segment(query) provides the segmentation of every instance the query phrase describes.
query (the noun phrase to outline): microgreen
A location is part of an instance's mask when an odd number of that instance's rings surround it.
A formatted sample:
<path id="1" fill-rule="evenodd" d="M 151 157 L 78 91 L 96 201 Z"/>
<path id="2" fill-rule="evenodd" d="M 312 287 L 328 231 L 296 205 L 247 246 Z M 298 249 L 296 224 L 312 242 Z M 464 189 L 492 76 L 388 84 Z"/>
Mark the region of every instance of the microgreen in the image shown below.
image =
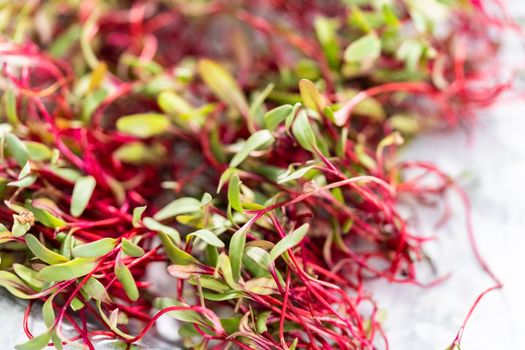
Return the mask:
<path id="1" fill-rule="evenodd" d="M 271 1 L 262 8 L 256 1 L 168 2 L 153 0 L 147 6 L 107 3 L 97 8 L 78 2 L 35 2 L 23 7 L 10 3 L 0 10 L 2 33 L 2 87 L 0 137 L 0 232 L 0 286 L 18 298 L 44 301 L 42 316 L 47 329 L 16 349 L 41 349 L 50 344 L 97 349 L 98 339 L 107 338 L 128 349 L 134 342 L 147 347 L 144 337 L 164 313 L 176 319 L 186 348 L 293 349 L 373 349 L 385 339 L 379 309 L 365 281 L 381 277 L 393 283 L 423 285 L 416 272 L 427 260 L 415 218 L 400 211 L 400 204 L 412 207 L 446 200 L 446 190 L 457 190 L 468 201 L 455 182 L 430 163 L 398 160 L 397 149 L 418 132 L 470 123 L 477 108 L 490 105 L 511 86 L 503 81 L 507 67 L 499 62 L 495 35 L 513 27 L 513 23 L 487 14 L 480 2 L 419 1 L 320 1 L 304 6 Z M 150 285 L 149 267 L 158 262 L 168 266 L 175 292 L 167 299 Z M 469 223 L 469 236 L 481 267 L 501 286 L 476 249 Z M 22 329 L 29 328 L 30 302 Z M 459 348 L 461 331 L 451 347 Z"/>

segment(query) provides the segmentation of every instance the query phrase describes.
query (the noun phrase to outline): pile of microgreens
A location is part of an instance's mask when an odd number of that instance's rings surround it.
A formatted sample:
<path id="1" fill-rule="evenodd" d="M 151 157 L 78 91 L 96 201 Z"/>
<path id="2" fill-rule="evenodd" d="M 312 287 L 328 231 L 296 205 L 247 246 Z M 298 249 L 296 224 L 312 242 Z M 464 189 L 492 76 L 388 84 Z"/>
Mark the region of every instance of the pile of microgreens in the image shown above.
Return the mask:
<path id="1" fill-rule="evenodd" d="M 511 83 L 501 80 L 503 67 L 497 56 L 498 38 L 503 30 L 516 29 L 497 2 L 417 0 L 391 1 L 181 1 L 69 1 L 10 2 L 0 9 L 0 86 L 3 92 L 0 132 L 1 252 L 0 285 L 16 297 L 29 300 L 23 327 L 30 340 L 16 349 L 41 349 L 50 343 L 59 349 L 72 342 L 92 350 L 101 340 L 114 340 L 127 346 L 140 341 L 164 313 L 179 321 L 183 347 L 198 349 L 372 349 L 389 347 L 381 325 L 383 315 L 366 287 L 366 280 L 383 278 L 391 282 L 429 286 L 442 280 L 422 282 L 416 276 L 417 265 L 428 260 L 422 246 L 429 239 L 418 234 L 414 215 L 400 214 L 399 207 L 435 206 L 436 217 L 448 215 L 445 194 L 450 188 L 461 192 L 452 179 L 429 163 L 397 160 L 396 152 L 404 139 L 424 130 L 468 125 L 478 108 L 491 104 Z M 146 279 L 146 270 L 153 262 L 165 262 L 176 292 L 160 296 Z M 47 330 L 41 334 L 30 334 L 29 315 L 36 301 L 43 301 L 42 314 Z M 484 269 L 489 272 L 472 240 L 474 251 Z M 459 347 L 460 335 L 449 348 Z"/>

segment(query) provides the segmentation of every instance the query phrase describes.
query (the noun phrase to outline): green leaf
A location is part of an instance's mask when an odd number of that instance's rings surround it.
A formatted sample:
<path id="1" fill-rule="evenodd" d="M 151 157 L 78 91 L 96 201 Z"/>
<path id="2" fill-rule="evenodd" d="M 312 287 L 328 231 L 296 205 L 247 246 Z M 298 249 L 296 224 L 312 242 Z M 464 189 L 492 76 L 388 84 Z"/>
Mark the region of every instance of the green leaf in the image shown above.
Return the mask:
<path id="1" fill-rule="evenodd" d="M 12 266 L 15 273 L 29 286 L 36 291 L 40 291 L 43 285 L 43 281 L 37 278 L 38 271 L 33 270 L 33 269 L 24 265 L 15 263 Z"/>
<path id="2" fill-rule="evenodd" d="M 43 261 L 51 265 L 63 263 L 69 261 L 67 258 L 49 249 L 42 244 L 35 236 L 31 235 L 26 235 L 25 238 L 26 243 L 31 252 L 38 258 Z"/>
<path id="3" fill-rule="evenodd" d="M 315 85 L 309 80 L 305 79 L 301 79 L 299 82 L 299 86 L 301 97 L 303 101 L 304 106 L 317 112 L 321 114 L 326 106 L 326 104 L 323 97 L 320 93 Z"/>
<path id="4" fill-rule="evenodd" d="M 0 286 L 6 288 L 10 293 L 18 298 L 23 299 L 32 299 L 32 292 L 33 292 L 30 288 L 25 285 L 24 281 L 15 275 L 7 271 L 0 270 Z"/>
<path id="5" fill-rule="evenodd" d="M 180 244 L 181 240 L 179 232 L 175 229 L 169 226 L 164 225 L 151 218 L 147 217 L 143 219 L 144 226 L 150 230 L 164 233 L 168 235 L 173 239 L 174 239 L 176 244 Z"/>
<path id="6" fill-rule="evenodd" d="M 190 264 L 186 265 L 172 265 L 168 266 L 167 271 L 170 275 L 180 279 L 188 279 L 194 276 L 199 276 L 203 274 L 203 273 L 207 271 L 203 269 L 199 266 L 195 264 Z"/>
<path id="7" fill-rule="evenodd" d="M 201 315 L 195 311 L 191 310 L 178 310 L 174 311 L 171 311 L 167 314 L 176 319 L 184 322 L 195 323 L 202 325 L 206 324 Z M 157 298 L 154 302 L 154 307 L 160 310 L 167 308 L 171 306 L 187 306 L 173 299 L 169 298 Z"/>
<path id="8" fill-rule="evenodd" d="M 217 97 L 224 102 L 235 107 L 243 114 L 248 114 L 249 109 L 248 104 L 244 95 L 236 81 L 228 71 L 219 64 L 209 59 L 202 59 L 198 61 L 197 67 L 200 75 L 204 82 Z"/>
<path id="9" fill-rule="evenodd" d="M 298 228 L 291 233 L 286 236 L 277 243 L 272 249 L 270 253 L 270 258 L 272 262 L 289 249 L 293 248 L 300 243 L 306 234 L 309 228 L 309 224 L 304 224 Z"/>
<path id="10" fill-rule="evenodd" d="M 44 268 L 39 272 L 38 277 L 46 281 L 63 281 L 68 280 L 75 279 L 79 277 L 84 276 L 91 272 L 95 267 L 96 263 L 93 259 L 89 258 L 78 258 L 64 263 L 48 266 Z"/>
<path id="11" fill-rule="evenodd" d="M 204 299 L 212 301 L 222 301 L 233 300 L 237 300 L 243 296 L 243 292 L 236 290 L 229 290 L 229 291 L 222 293 L 217 294 L 215 293 L 203 292 L 203 295 Z"/>
<path id="12" fill-rule="evenodd" d="M 54 166 L 50 166 L 49 170 L 58 177 L 70 182 L 75 182 L 79 179 L 81 178 L 82 174 L 75 169 L 67 168 L 61 168 Z"/>
<path id="13" fill-rule="evenodd" d="M 14 346 L 16 350 L 40 350 L 45 348 L 49 342 L 51 338 L 51 334 L 48 331 L 38 336 L 34 337 L 28 341 L 22 344 Z"/>
<path id="14" fill-rule="evenodd" d="M 262 117 L 262 113 L 264 112 L 263 108 L 265 108 L 264 103 L 264 102 L 268 96 L 274 88 L 275 87 L 273 83 L 269 83 L 263 91 L 259 93 L 257 93 L 255 98 L 250 106 L 249 115 L 252 120 L 260 120 L 260 117 Z"/>
<path id="15" fill-rule="evenodd" d="M 309 122 L 308 117 L 306 112 L 303 108 L 298 114 L 292 125 L 292 132 L 294 136 L 300 145 L 305 149 L 312 152 L 317 148 L 316 143 L 316 138 L 313 130 Z"/>
<path id="16" fill-rule="evenodd" d="M 71 202 L 71 206 L 70 210 L 71 214 L 76 217 L 80 216 L 86 208 L 90 200 L 96 185 L 96 181 L 94 177 L 90 176 L 86 176 L 78 179 L 75 184 L 72 195 Z"/>
<path id="17" fill-rule="evenodd" d="M 240 185 L 241 183 L 238 175 L 236 174 L 231 177 L 229 184 L 228 191 L 228 201 L 232 208 L 239 212 L 243 212 L 242 203 L 241 204 L 240 193 Z"/>
<path id="18" fill-rule="evenodd" d="M 366 153 L 365 145 L 360 143 L 355 146 L 355 153 L 359 161 L 362 165 L 368 169 L 373 170 L 377 168 L 377 164 L 375 160 Z"/>
<path id="19" fill-rule="evenodd" d="M 139 292 L 136 284 L 132 274 L 127 266 L 123 264 L 118 260 L 114 269 L 115 274 L 117 278 L 123 286 L 125 292 L 129 299 L 133 301 L 137 300 L 139 296 Z"/>
<path id="20" fill-rule="evenodd" d="M 233 168 L 227 168 L 222 174 L 219 180 L 219 183 L 217 189 L 217 193 L 221 193 L 220 192 L 224 184 L 225 183 L 230 180 L 233 175 L 237 172 L 237 169 Z"/>
<path id="21" fill-rule="evenodd" d="M 23 141 L 26 146 L 30 159 L 34 161 L 43 161 L 50 160 L 52 156 L 52 151 L 45 145 L 41 143 L 32 141 Z"/>
<path id="22" fill-rule="evenodd" d="M 252 151 L 268 148 L 275 140 L 270 131 L 266 129 L 255 132 L 249 137 L 244 144 L 240 152 L 235 155 L 230 162 L 230 167 L 234 168 L 241 164 L 249 155 Z"/>
<path id="23" fill-rule="evenodd" d="M 269 295 L 275 293 L 277 290 L 277 286 L 274 279 L 269 277 L 261 277 L 255 278 L 250 280 L 245 283 L 243 287 L 246 292 L 248 292 L 260 295 Z"/>
<path id="24" fill-rule="evenodd" d="M 19 166 L 23 167 L 30 158 L 29 153 L 26 145 L 17 137 L 13 134 L 9 133 L 5 135 L 6 144 L 7 148 L 10 153 L 15 159 Z"/>
<path id="25" fill-rule="evenodd" d="M 46 210 L 41 208 L 36 207 L 33 205 L 45 205 L 49 204 L 51 207 L 56 207 L 54 203 L 50 200 L 46 198 L 39 198 L 34 200 L 30 203 L 26 202 L 25 206 L 28 210 L 32 212 L 35 218 L 35 220 L 47 227 L 54 229 L 60 228 L 66 225 L 66 222 L 60 218 L 55 216 Z"/>
<path id="26" fill-rule="evenodd" d="M 130 335 L 123 332 L 116 326 L 117 317 L 113 317 L 113 315 L 117 316 L 118 314 L 118 308 L 113 310 L 111 316 L 110 314 L 110 318 L 108 318 L 104 311 L 103 312 L 101 301 L 96 302 L 99 313 L 105 323 L 109 326 L 111 330 L 123 338 L 128 339 L 133 339 L 133 336 L 130 336 Z M 115 321 L 112 320 L 114 319 Z"/>
<path id="27" fill-rule="evenodd" d="M 344 58 L 346 62 L 354 63 L 369 64 L 371 61 L 372 63 L 379 57 L 381 53 L 381 42 L 375 33 L 372 32 L 351 43 L 344 51 Z"/>
<path id="28" fill-rule="evenodd" d="M 72 251 L 73 255 L 78 258 L 95 258 L 100 257 L 112 251 L 116 244 L 116 240 L 112 238 L 102 238 L 102 239 L 85 244 L 74 247 Z"/>
<path id="29" fill-rule="evenodd" d="M 9 182 L 7 185 L 11 187 L 16 187 L 23 188 L 28 187 L 34 184 L 37 179 L 36 175 L 32 175 L 34 174 L 27 176 L 17 181 Z"/>
<path id="30" fill-rule="evenodd" d="M 195 264 L 199 265 L 201 263 L 191 255 L 176 246 L 172 240 L 166 233 L 160 232 L 159 236 L 163 244 L 164 249 L 166 253 L 172 262 L 177 265 L 186 265 Z"/>
<path id="31" fill-rule="evenodd" d="M 109 296 L 104 285 L 94 277 L 90 277 L 84 285 L 83 290 L 88 294 L 90 298 L 106 303 L 112 302 Z"/>
<path id="32" fill-rule="evenodd" d="M 62 343 L 60 339 L 56 333 L 56 331 L 51 331 L 55 321 L 55 315 L 52 302 L 54 295 L 47 299 L 43 306 L 42 310 L 42 314 L 44 322 L 50 333 L 52 342 L 57 350 L 62 350 Z"/>
<path id="33" fill-rule="evenodd" d="M 11 89 L 6 89 L 4 95 L 4 99 L 5 113 L 7 117 L 7 121 L 13 126 L 18 124 L 19 120 L 17 110 L 16 101 L 16 97 L 15 92 Z"/>
<path id="34" fill-rule="evenodd" d="M 71 253 L 73 246 L 75 240 L 73 236 L 73 232 L 70 231 L 65 237 L 61 245 L 60 250 L 60 254 L 64 256 L 68 259 L 72 257 Z"/>
<path id="35" fill-rule="evenodd" d="M 214 277 L 219 278 L 218 270 L 222 271 L 222 273 L 224 280 L 230 288 L 235 289 L 239 289 L 240 287 L 235 280 L 234 275 L 232 269 L 232 263 L 229 257 L 224 253 L 220 253 L 218 260 L 217 268 L 215 272 Z M 240 279 L 240 272 L 239 277 Z"/>
<path id="36" fill-rule="evenodd" d="M 81 112 L 81 119 L 86 122 L 90 121 L 93 114 L 96 110 L 104 101 L 108 95 L 108 91 L 102 88 L 94 91 L 85 96 L 83 102 Z"/>
<path id="37" fill-rule="evenodd" d="M 203 241 L 212 246 L 219 248 L 223 248 L 224 244 L 214 233 L 209 230 L 203 229 L 199 230 L 191 233 L 186 236 L 186 240 L 188 243 L 190 239 L 194 237 L 199 239 Z"/>
<path id="38" fill-rule="evenodd" d="M 24 236 L 30 229 L 31 227 L 31 223 L 29 222 L 21 222 L 16 219 L 15 220 L 11 230 L 13 236 L 18 237 Z"/>
<path id="39" fill-rule="evenodd" d="M 171 91 L 162 91 L 157 98 L 157 102 L 162 111 L 170 115 L 180 115 L 189 114 L 193 111 L 193 107 L 185 100 L 173 92 Z"/>
<path id="40" fill-rule="evenodd" d="M 162 114 L 152 113 L 142 113 L 140 114 L 136 114 L 124 116 L 118 119 L 116 125 L 118 130 L 124 133 L 132 135 L 141 138 L 147 138 L 165 133 L 170 127 L 170 122 L 166 116 Z"/>
<path id="41" fill-rule="evenodd" d="M 241 275 L 242 262 L 242 258 L 246 241 L 247 228 L 243 227 L 235 232 L 231 238 L 229 246 L 229 257 L 231 265 L 232 275 L 234 281 L 237 282 Z"/>
<path id="42" fill-rule="evenodd" d="M 170 203 L 160 210 L 154 215 L 154 219 L 160 221 L 177 216 L 183 214 L 188 214 L 200 211 L 201 209 L 201 202 L 194 198 L 189 197 L 185 197 L 176 200 Z"/>
<path id="43" fill-rule="evenodd" d="M 292 341 L 292 345 L 289 348 L 289 350 L 295 350 L 297 346 L 298 342 L 298 338 L 295 338 L 293 342 Z"/>
<path id="44" fill-rule="evenodd" d="M 122 162 L 130 164 L 137 165 L 153 163 L 157 162 L 166 152 L 162 145 L 158 144 L 147 145 L 139 141 L 135 141 L 124 144 L 117 149 L 113 154 L 114 157 Z"/>
<path id="45" fill-rule="evenodd" d="M 146 206 L 140 206 L 142 207 L 138 207 L 134 208 L 132 218 L 132 225 L 135 227 L 137 227 L 139 223 L 146 208 Z"/>
<path id="46" fill-rule="evenodd" d="M 316 166 L 306 166 L 308 167 L 301 168 L 293 172 L 286 171 L 277 178 L 277 183 L 280 184 L 299 179 L 300 178 L 304 176 L 307 172 L 315 167 Z"/>
<path id="47" fill-rule="evenodd" d="M 31 173 L 31 165 L 29 161 L 23 166 L 23 167 L 20 172 L 18 176 L 18 178 L 19 180 L 25 177 Z"/>
<path id="48" fill-rule="evenodd" d="M 246 250 L 245 254 L 256 263 L 259 267 L 263 269 L 263 271 L 267 271 L 270 264 L 271 260 L 270 256 L 268 252 L 262 248 L 255 246 L 250 246 L 246 248 Z"/>
<path id="49" fill-rule="evenodd" d="M 211 195 L 207 192 L 205 192 L 202 197 L 200 202 L 201 204 L 201 206 L 205 206 L 209 204 L 210 204 L 213 199 Z"/>
<path id="50" fill-rule="evenodd" d="M 143 249 L 134 243 L 130 241 L 125 238 L 122 238 L 122 249 L 125 254 L 132 257 L 140 257 L 144 255 L 145 253 Z"/>
<path id="51" fill-rule="evenodd" d="M 267 331 L 268 330 L 267 325 L 268 319 L 271 315 L 271 311 L 265 311 L 260 313 L 257 317 L 256 322 L 256 329 L 259 334 L 261 334 Z"/>
<path id="52" fill-rule="evenodd" d="M 340 48 L 339 44 L 337 40 L 337 33 L 339 25 L 337 19 L 332 19 L 324 17 L 315 17 L 314 20 L 314 28 L 318 39 L 322 47 L 325 57 L 326 57 L 331 68 L 337 68 L 339 64 L 339 57 Z"/>
<path id="53" fill-rule="evenodd" d="M 198 275 L 198 284 L 195 276 L 190 277 L 188 281 L 190 284 L 195 285 L 200 284 L 202 288 L 211 290 L 217 292 L 222 293 L 230 290 L 230 287 L 228 285 L 212 276 L 204 275 Z"/>
<path id="54" fill-rule="evenodd" d="M 291 114 L 293 110 L 293 106 L 289 104 L 285 104 L 287 105 L 282 105 L 271 110 L 267 112 L 264 116 L 265 125 L 269 130 L 273 130 Z"/>

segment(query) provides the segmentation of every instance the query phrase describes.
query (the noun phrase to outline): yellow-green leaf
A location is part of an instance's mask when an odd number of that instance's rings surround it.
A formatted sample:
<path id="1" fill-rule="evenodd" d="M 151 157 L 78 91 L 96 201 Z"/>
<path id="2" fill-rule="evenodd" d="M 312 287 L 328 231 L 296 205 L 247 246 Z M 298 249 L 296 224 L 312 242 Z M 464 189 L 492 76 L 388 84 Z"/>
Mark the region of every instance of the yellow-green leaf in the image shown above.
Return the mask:
<path id="1" fill-rule="evenodd" d="M 137 300 L 139 296 L 139 292 L 132 274 L 127 266 L 118 261 L 117 260 L 114 270 L 116 276 L 122 285 L 127 296 L 133 301 Z"/>
<path id="2" fill-rule="evenodd" d="M 239 212 L 243 212 L 242 203 L 241 204 L 240 193 L 240 185 L 241 183 L 238 175 L 234 174 L 231 178 L 229 183 L 228 192 L 228 201 L 231 207 L 237 211 Z"/>
<path id="3" fill-rule="evenodd" d="M 344 54 L 344 58 L 346 62 L 356 63 L 367 64 L 376 60 L 380 56 L 381 52 L 381 42 L 377 35 L 372 32 L 351 43 L 345 50 Z"/>
<path id="4" fill-rule="evenodd" d="M 5 135 L 6 145 L 8 150 L 20 167 L 24 166 L 29 159 L 30 159 L 29 152 L 26 145 L 17 137 L 13 134 L 9 133 Z"/>
<path id="5" fill-rule="evenodd" d="M 309 80 L 305 79 L 301 79 L 299 82 L 299 86 L 301 97 L 303 101 L 304 106 L 318 112 L 318 113 L 322 113 L 326 105 L 324 98 L 320 93 L 315 85 Z"/>
<path id="6" fill-rule="evenodd" d="M 139 114 L 136 114 L 124 116 L 118 119 L 117 124 L 117 129 L 122 132 L 128 134 L 141 138 L 147 138 L 165 133 L 170 127 L 170 123 L 167 117 L 163 114 L 151 113 L 143 113 Z"/>
<path id="7" fill-rule="evenodd" d="M 159 236 L 163 244 L 164 249 L 166 253 L 170 259 L 173 263 L 179 265 L 199 264 L 201 263 L 191 255 L 187 253 L 175 245 L 171 238 L 166 234 L 160 231 Z"/>
<path id="8" fill-rule="evenodd" d="M 116 240 L 112 238 L 102 238 L 102 239 L 85 244 L 74 247 L 72 251 L 73 255 L 78 258 L 94 258 L 102 256 L 110 252 L 115 246 Z"/>
<path id="9" fill-rule="evenodd" d="M 267 112 L 264 116 L 265 125 L 269 130 L 273 130 L 291 114 L 293 110 L 293 106 L 289 104 L 285 104 L 287 105 L 282 105 L 271 110 Z"/>
<path id="10" fill-rule="evenodd" d="M 205 242 L 210 245 L 215 247 L 220 248 L 224 247 L 224 243 L 212 232 L 210 230 L 202 229 L 191 233 L 186 236 L 186 241 L 189 242 L 189 240 L 195 237 Z"/>
<path id="11" fill-rule="evenodd" d="M 226 69 L 216 62 L 208 59 L 201 59 L 198 63 L 198 70 L 201 77 L 205 83 L 219 99 L 226 103 L 235 107 L 243 114 L 247 115 L 249 110 L 248 104 L 244 95 L 236 81 Z"/>
<path id="12" fill-rule="evenodd" d="M 251 135 L 245 142 L 240 152 L 235 155 L 230 162 L 230 167 L 234 168 L 241 164 L 253 151 L 268 148 L 275 140 L 273 136 L 269 130 L 265 129 L 264 130 L 260 130 Z"/>
<path id="13" fill-rule="evenodd" d="M 304 109 L 300 110 L 296 118 L 293 123 L 292 128 L 292 132 L 294 136 L 300 145 L 305 149 L 312 152 L 317 148 L 316 143 L 316 138 L 313 130 L 309 122 L 307 114 Z"/>
<path id="14" fill-rule="evenodd" d="M 143 249 L 134 243 L 126 239 L 127 238 L 122 238 L 122 249 L 125 254 L 132 257 L 140 257 L 144 255 L 145 253 Z"/>
<path id="15" fill-rule="evenodd" d="M 173 201 L 160 210 L 154 215 L 154 219 L 161 221 L 169 218 L 173 218 L 178 215 L 191 213 L 195 212 L 200 211 L 202 206 L 200 201 L 194 198 L 188 197 L 184 197 Z"/>
<path id="16" fill-rule="evenodd" d="M 22 344 L 14 346 L 16 350 L 40 350 L 45 348 L 49 342 L 51 338 L 51 335 L 49 331 L 46 331 L 46 332 L 38 336 L 34 337 L 28 341 Z"/>
<path id="17" fill-rule="evenodd" d="M 63 263 L 69 261 L 67 258 L 49 249 L 42 244 L 35 236 L 31 235 L 26 235 L 25 238 L 26 244 L 33 254 L 41 260 L 51 265 Z"/>
<path id="18" fill-rule="evenodd" d="M 285 252 L 289 249 L 294 247 L 300 243 L 306 234 L 309 228 L 309 224 L 304 224 L 286 236 L 277 243 L 272 249 L 270 253 L 270 258 L 272 261 L 276 259 Z"/>
<path id="19" fill-rule="evenodd" d="M 96 181 L 94 177 L 90 176 L 86 176 L 78 179 L 75 183 L 71 200 L 71 206 L 70 211 L 72 216 L 78 217 L 83 213 L 87 206 L 92 195 L 96 185 Z"/>
<path id="20" fill-rule="evenodd" d="M 46 281 L 63 281 L 68 280 L 75 279 L 79 277 L 84 276 L 91 272 L 95 268 L 96 264 L 95 259 L 87 258 L 78 258 L 64 263 L 48 266 L 44 268 L 39 272 L 38 277 Z"/>

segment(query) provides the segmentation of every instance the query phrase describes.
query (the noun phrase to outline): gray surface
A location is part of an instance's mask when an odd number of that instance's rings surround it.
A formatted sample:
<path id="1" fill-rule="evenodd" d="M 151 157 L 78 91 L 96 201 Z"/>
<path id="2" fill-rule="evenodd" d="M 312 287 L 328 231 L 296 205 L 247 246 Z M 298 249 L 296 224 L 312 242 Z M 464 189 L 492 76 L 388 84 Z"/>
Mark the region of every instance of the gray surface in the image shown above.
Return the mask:
<path id="1" fill-rule="evenodd" d="M 457 175 L 467 172 L 469 179 L 462 182 L 469 194 L 473 207 L 472 212 L 477 240 L 481 251 L 489 264 L 505 285 L 503 290 L 488 294 L 479 305 L 466 328 L 462 349 L 473 350 L 505 349 L 510 350 L 525 349 L 525 323 L 522 318 L 525 313 L 525 276 L 523 272 L 525 239 L 525 107 L 523 101 L 501 103 L 488 115 L 482 116 L 470 144 L 465 134 L 460 130 L 444 135 L 427 135 L 420 138 L 410 146 L 404 157 L 410 159 L 432 160 L 450 174 Z M 445 228 L 438 231 L 439 239 L 427 247 L 441 275 L 453 271 L 453 276 L 444 284 L 431 289 L 423 289 L 407 286 L 386 286 L 384 282 L 374 283 L 373 288 L 375 295 L 387 312 L 386 326 L 392 349 L 397 350 L 443 349 L 452 341 L 468 310 L 478 294 L 493 284 L 482 271 L 472 255 L 466 234 L 463 209 L 455 197 L 453 218 Z"/>

